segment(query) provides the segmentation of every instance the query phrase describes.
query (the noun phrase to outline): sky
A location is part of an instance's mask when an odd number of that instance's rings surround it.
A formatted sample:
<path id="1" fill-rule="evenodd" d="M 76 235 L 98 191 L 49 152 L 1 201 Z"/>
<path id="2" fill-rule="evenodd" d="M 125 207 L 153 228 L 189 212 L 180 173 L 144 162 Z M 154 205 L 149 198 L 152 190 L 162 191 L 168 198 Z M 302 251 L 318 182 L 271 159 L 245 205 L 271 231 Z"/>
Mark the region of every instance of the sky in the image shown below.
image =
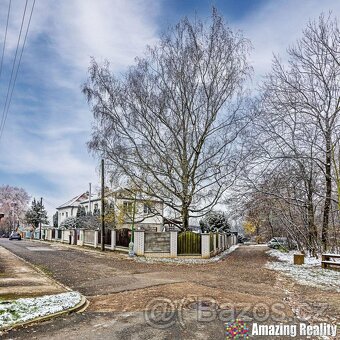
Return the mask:
<path id="1" fill-rule="evenodd" d="M 207 19 L 214 5 L 233 30 L 242 30 L 244 36 L 250 39 L 253 49 L 249 59 L 254 69 L 254 87 L 270 69 L 273 53 L 285 56 L 285 50 L 299 38 L 309 19 L 317 19 L 321 12 L 340 15 L 340 1 L 336 0 L 149 0 L 70 0 L 66 1 L 36 0 L 25 47 L 22 57 L 4 129 L 0 141 L 0 185 L 5 184 L 22 187 L 33 197 L 42 198 L 51 217 L 56 207 L 88 189 L 89 181 L 93 187 L 99 187 L 99 161 L 88 152 L 86 144 L 91 135 L 92 114 L 81 91 L 81 86 L 86 80 L 90 58 L 95 57 L 97 61 L 110 60 L 112 70 L 116 75 L 123 74 L 129 65 L 133 65 L 135 56 L 142 56 L 146 46 L 155 44 L 162 32 L 185 16 Z M 0 123 L 3 113 L 11 74 L 26 0 L 12 0 L 4 56 L 0 76 Z M 1 0 L 0 5 L 0 59 L 2 54 L 8 12 L 9 0 Z M 21 42 L 22 43 L 33 0 L 28 0 Z"/>

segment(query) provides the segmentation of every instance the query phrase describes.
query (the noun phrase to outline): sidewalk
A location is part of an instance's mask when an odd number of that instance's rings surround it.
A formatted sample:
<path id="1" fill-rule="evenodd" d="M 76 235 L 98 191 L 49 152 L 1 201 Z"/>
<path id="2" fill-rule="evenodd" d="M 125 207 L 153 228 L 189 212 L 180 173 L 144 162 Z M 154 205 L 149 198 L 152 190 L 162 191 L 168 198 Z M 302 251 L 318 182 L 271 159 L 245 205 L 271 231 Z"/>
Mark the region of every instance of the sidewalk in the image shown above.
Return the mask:
<path id="1" fill-rule="evenodd" d="M 69 291 L 67 289 L 57 283 L 52 279 L 48 278 L 45 274 L 41 273 L 27 262 L 21 259 L 9 251 L 0 246 L 0 300 L 8 300 L 26 297 L 34 297 L 52 294 L 56 294 Z"/>

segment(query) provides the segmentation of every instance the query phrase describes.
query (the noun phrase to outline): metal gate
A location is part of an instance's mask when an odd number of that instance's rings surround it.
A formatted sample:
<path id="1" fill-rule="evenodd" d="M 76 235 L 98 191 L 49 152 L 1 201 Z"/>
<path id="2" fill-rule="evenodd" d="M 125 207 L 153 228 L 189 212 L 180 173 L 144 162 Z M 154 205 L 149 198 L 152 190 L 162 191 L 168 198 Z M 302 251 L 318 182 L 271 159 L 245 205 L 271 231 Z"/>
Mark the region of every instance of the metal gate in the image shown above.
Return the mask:
<path id="1" fill-rule="evenodd" d="M 124 247 L 128 247 L 130 242 L 131 236 L 131 230 L 127 228 L 122 228 L 124 229 L 117 229 L 116 232 L 116 245 L 119 246 Z"/>
<path id="2" fill-rule="evenodd" d="M 106 229 L 104 235 L 104 245 L 111 245 L 111 231 L 112 233 L 111 229 Z M 98 230 L 98 244 L 101 244 L 101 230 Z"/>
<path id="3" fill-rule="evenodd" d="M 105 234 L 104 244 L 109 245 L 111 245 L 111 236 L 112 230 L 110 229 L 106 229 Z"/>

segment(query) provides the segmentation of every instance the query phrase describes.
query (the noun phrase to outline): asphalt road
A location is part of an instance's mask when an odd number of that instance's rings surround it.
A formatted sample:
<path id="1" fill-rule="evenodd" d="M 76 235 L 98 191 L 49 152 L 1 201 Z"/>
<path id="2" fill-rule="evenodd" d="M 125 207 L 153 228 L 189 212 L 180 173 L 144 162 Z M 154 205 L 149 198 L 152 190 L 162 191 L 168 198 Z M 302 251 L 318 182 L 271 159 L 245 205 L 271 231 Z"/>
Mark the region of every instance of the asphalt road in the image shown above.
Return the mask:
<path id="1" fill-rule="evenodd" d="M 11 331 L 2 337 L 6 339 L 155 339 L 225 339 L 225 324 L 239 316 L 250 324 L 255 320 L 254 313 L 259 314 L 255 309 L 261 304 L 266 303 L 269 309 L 268 317 L 262 322 L 268 323 L 272 322 L 273 314 L 271 308 L 276 303 L 280 303 L 285 309 L 285 318 L 292 320 L 293 315 L 290 306 L 286 303 L 287 291 L 277 274 L 264 268 L 268 258 L 265 247 L 241 247 L 231 254 L 224 260 L 218 263 L 201 265 L 178 265 L 139 263 L 129 259 L 126 255 L 108 252 L 103 254 L 97 251 L 86 251 L 53 243 L 30 241 L 10 241 L 6 239 L 0 239 L 0 245 L 38 267 L 55 280 L 85 295 L 90 301 L 90 307 L 84 312 L 58 318 L 35 325 Z M 160 298 L 162 305 L 157 304 Z M 216 306 L 210 301 L 216 301 Z"/>
<path id="2" fill-rule="evenodd" d="M 179 277 L 175 278 L 163 268 L 162 272 L 157 272 L 157 266 L 152 266 L 141 263 L 137 263 L 130 259 L 124 254 L 111 253 L 101 254 L 99 251 L 91 250 L 85 252 L 76 248 L 66 247 L 57 243 L 49 243 L 26 240 L 18 241 L 10 241 L 7 239 L 0 239 L 0 245 L 36 266 L 59 282 L 87 296 L 93 296 L 143 288 L 156 285 L 173 282 L 178 282 L 184 280 Z"/>
<path id="3" fill-rule="evenodd" d="M 118 292 L 125 292 L 168 283 L 182 282 L 181 272 L 176 279 L 166 266 L 152 266 L 135 262 L 128 259 L 126 255 L 108 254 L 103 255 L 95 251 L 86 252 L 55 244 L 43 243 L 32 241 L 10 241 L 6 239 L 0 239 L 0 245 L 26 260 L 41 269 L 48 275 L 71 288 L 89 297 Z M 198 324 L 196 311 L 187 310 L 179 316 L 175 314 L 166 316 L 167 327 L 155 325 L 148 321 L 146 314 L 142 311 L 128 312 L 99 312 L 88 310 L 82 313 L 75 313 L 66 317 L 61 317 L 35 325 L 10 331 L 3 335 L 2 339 L 120 339 L 224 339 L 224 322 L 218 319 Z"/>

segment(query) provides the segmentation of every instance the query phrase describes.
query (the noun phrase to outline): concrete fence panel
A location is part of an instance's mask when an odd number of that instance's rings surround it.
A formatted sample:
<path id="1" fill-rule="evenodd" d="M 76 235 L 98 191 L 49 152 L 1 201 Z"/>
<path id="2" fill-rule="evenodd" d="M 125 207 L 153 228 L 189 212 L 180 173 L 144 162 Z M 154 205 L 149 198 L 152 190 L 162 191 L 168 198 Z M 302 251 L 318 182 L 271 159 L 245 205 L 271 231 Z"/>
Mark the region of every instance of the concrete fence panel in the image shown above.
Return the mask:
<path id="1" fill-rule="evenodd" d="M 69 243 L 70 237 L 70 230 L 63 230 L 62 237 L 63 235 L 62 240 L 62 242 L 67 243 Z"/>
<path id="2" fill-rule="evenodd" d="M 170 253 L 170 232 L 145 232 L 144 239 L 145 239 L 144 250 L 146 254 L 146 252 L 165 253 Z"/>
<path id="3" fill-rule="evenodd" d="M 95 231 L 93 230 L 84 230 L 84 243 L 85 245 L 89 245 L 93 246 L 94 244 L 94 237 Z"/>

